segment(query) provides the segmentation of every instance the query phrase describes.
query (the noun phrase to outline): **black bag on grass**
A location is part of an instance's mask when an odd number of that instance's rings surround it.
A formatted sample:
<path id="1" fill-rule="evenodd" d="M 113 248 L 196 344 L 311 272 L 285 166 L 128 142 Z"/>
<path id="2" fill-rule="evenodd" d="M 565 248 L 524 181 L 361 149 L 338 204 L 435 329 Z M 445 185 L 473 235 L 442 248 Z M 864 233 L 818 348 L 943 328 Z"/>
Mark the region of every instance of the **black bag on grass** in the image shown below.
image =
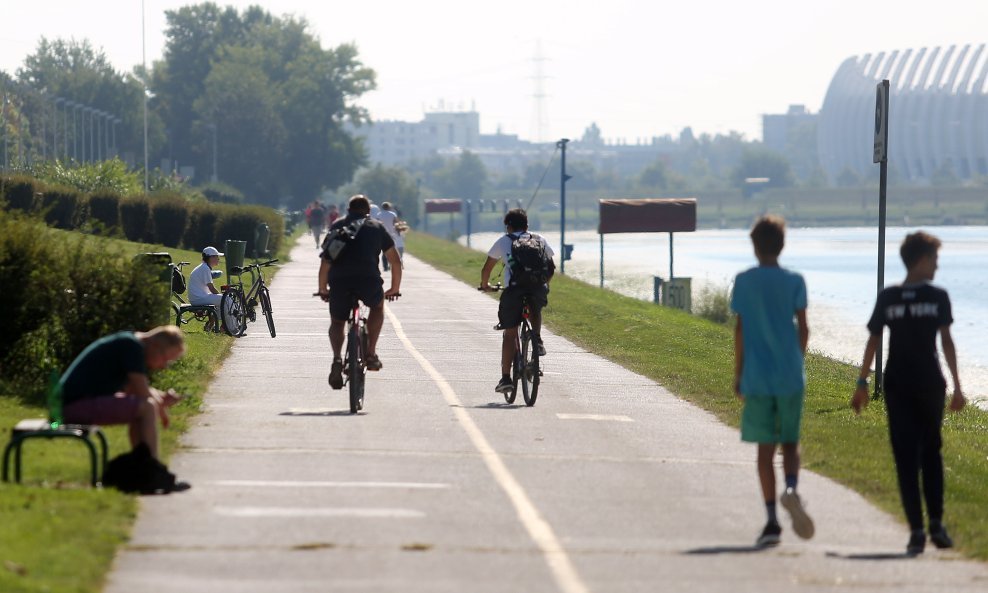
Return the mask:
<path id="1" fill-rule="evenodd" d="M 170 492 L 176 488 L 176 476 L 169 472 L 166 466 L 152 456 L 147 445 L 142 443 L 129 452 L 118 455 L 109 461 L 103 475 L 102 482 L 104 486 L 111 486 L 123 492 L 147 494 L 162 492 Z"/>

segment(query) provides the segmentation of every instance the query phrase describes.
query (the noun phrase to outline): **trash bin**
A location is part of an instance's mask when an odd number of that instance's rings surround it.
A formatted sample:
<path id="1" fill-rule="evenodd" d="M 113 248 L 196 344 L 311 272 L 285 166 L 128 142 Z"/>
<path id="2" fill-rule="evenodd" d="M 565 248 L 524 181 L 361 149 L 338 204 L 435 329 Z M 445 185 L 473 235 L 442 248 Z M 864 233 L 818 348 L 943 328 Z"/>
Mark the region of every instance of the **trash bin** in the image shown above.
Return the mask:
<path id="1" fill-rule="evenodd" d="M 268 256 L 268 245 L 270 237 L 270 229 L 268 224 L 261 222 L 263 223 L 258 224 L 255 230 L 254 241 L 254 258 L 257 259 L 263 258 Z"/>
<path id="2" fill-rule="evenodd" d="M 224 253 L 225 255 L 227 275 L 229 278 L 240 274 L 232 272 L 232 268 L 242 268 L 244 264 L 246 249 L 246 241 L 228 240 L 225 241 Z"/>

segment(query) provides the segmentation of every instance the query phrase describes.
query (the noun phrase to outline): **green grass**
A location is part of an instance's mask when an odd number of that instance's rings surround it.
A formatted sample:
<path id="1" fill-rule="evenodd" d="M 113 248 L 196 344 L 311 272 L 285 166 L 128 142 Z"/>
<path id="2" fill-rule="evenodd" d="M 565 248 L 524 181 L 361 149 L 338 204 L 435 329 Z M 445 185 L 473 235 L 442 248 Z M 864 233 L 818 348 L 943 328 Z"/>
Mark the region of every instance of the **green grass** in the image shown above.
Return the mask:
<path id="1" fill-rule="evenodd" d="M 0 483 L 0 591 L 7 593 L 57 592 L 62 593 L 94 593 L 100 590 L 118 547 L 127 542 L 137 509 L 136 498 L 111 489 L 93 490 L 88 487 L 88 462 L 83 444 L 67 439 L 47 440 L 33 439 L 23 446 L 23 485 Z M 176 364 L 152 377 L 153 385 L 173 388 L 189 396 L 171 409 L 171 428 L 161 431 L 162 456 L 166 459 L 175 450 L 178 438 L 201 408 L 203 395 L 212 376 L 229 353 L 234 339 L 225 335 L 202 332 L 202 323 L 193 321 L 182 328 L 186 332 L 187 352 Z M 9 442 L 10 429 L 21 419 L 47 417 L 47 409 L 26 405 L 13 395 L 0 395 L 0 444 Z M 200 253 L 105 238 L 105 249 L 134 253 L 169 251 L 175 261 L 201 262 Z M 111 457 L 130 449 L 125 427 L 105 427 Z M 287 238 L 278 256 L 284 263 L 293 241 Z M 267 268 L 264 276 L 269 280 L 278 268 Z"/>
<path id="2" fill-rule="evenodd" d="M 583 347 L 659 382 L 677 395 L 710 411 L 728 425 L 738 426 L 741 406 L 733 393 L 733 333 L 730 327 L 608 291 L 560 275 L 553 280 L 549 306 L 544 311 L 544 321 L 551 329 Z M 902 517 L 883 405 L 874 402 L 857 418 L 850 409 L 849 402 L 857 372 L 855 368 L 812 353 L 805 359 L 808 381 L 802 433 L 803 466 L 846 485 L 898 518 Z M 985 505 L 988 498 L 988 413 L 969 405 L 961 414 L 948 414 L 944 424 L 944 459 L 947 485 L 945 519 L 960 551 L 971 558 L 988 560 L 988 513 Z M 472 286 L 478 285 L 485 254 L 416 232 L 407 236 L 407 251 Z M 752 448 L 752 472 L 755 454 Z"/>

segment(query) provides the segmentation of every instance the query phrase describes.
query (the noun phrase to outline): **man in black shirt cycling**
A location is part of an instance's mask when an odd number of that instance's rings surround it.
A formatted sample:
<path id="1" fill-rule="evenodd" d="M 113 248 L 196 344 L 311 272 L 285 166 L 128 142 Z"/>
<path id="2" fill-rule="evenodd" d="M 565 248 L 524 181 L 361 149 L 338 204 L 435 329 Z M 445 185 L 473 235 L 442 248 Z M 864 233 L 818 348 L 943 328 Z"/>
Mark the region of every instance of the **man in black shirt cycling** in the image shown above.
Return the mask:
<path id="1" fill-rule="evenodd" d="M 381 224 L 370 217 L 370 203 L 367 197 L 358 194 L 349 199 L 347 216 L 333 224 L 323 243 L 318 280 L 318 294 L 329 306 L 331 321 L 329 337 L 334 356 L 328 383 L 334 389 L 342 389 L 344 383 L 342 374 L 343 364 L 341 356 L 346 323 L 351 311 L 351 296 L 355 296 L 370 309 L 367 320 L 368 340 L 366 359 L 367 370 L 376 371 L 383 367 L 376 353 L 376 345 L 383 325 L 384 313 L 384 301 L 398 298 L 402 274 L 401 262 L 393 240 Z M 360 229 L 335 260 L 331 261 L 328 250 L 329 240 L 334 231 L 362 219 L 363 223 Z M 378 265 L 382 252 L 391 265 L 391 285 L 387 291 L 383 291 L 383 281 Z"/>

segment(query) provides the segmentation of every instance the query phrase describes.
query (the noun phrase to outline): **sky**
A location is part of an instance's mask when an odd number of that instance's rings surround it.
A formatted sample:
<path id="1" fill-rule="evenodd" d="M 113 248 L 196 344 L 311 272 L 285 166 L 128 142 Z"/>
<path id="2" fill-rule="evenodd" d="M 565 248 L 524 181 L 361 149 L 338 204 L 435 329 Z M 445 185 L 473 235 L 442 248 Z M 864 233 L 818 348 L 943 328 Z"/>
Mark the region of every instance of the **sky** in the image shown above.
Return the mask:
<path id="1" fill-rule="evenodd" d="M 739 131 L 749 139 L 761 139 L 761 115 L 784 112 L 790 104 L 802 104 L 814 113 L 820 109 L 831 77 L 845 58 L 883 50 L 987 42 L 988 2 L 977 0 L 816 0 L 709 0 L 700 3 L 683 0 L 502 0 L 486 3 L 452 0 L 384 1 L 232 0 L 217 3 L 242 8 L 257 4 L 276 15 L 291 14 L 305 18 L 325 48 L 354 42 L 362 62 L 377 72 L 377 89 L 358 100 L 375 119 L 419 121 L 428 110 L 477 110 L 483 134 L 499 131 L 535 141 L 578 137 L 594 122 L 608 141 L 632 144 L 667 134 L 675 136 L 688 125 L 698 134 Z M 142 40 L 148 63 L 161 58 L 165 42 L 165 11 L 195 2 L 172 0 L 145 0 L 142 36 L 142 0 L 0 0 L 0 69 L 12 74 L 36 48 L 40 37 L 87 39 L 123 72 L 142 62 Z"/>

